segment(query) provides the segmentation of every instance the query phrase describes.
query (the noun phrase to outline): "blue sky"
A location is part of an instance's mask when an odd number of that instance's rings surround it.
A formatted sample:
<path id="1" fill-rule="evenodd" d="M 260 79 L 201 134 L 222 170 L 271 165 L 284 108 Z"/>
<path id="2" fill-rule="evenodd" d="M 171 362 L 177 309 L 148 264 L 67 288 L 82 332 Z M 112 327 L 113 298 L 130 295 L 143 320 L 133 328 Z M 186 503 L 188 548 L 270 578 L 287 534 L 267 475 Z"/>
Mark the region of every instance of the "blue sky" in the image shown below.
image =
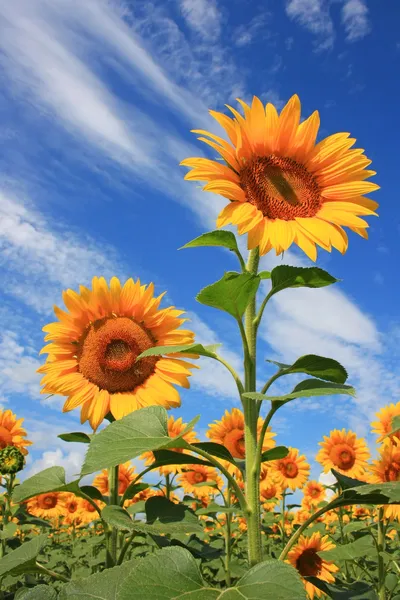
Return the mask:
<path id="1" fill-rule="evenodd" d="M 223 344 L 222 354 L 240 368 L 240 347 L 234 321 L 194 301 L 199 289 L 236 267 L 234 257 L 220 249 L 177 250 L 181 245 L 215 226 L 215 217 L 226 201 L 201 191 L 197 184 L 183 181 L 184 169 L 178 166 L 183 157 L 210 155 L 189 129 L 207 128 L 219 133 L 207 109 L 224 110 L 224 103 L 236 105 L 235 98 L 250 100 L 254 94 L 281 107 L 293 93 L 299 93 L 305 117 L 318 108 L 321 116 L 321 137 L 337 131 L 349 131 L 373 162 L 382 189 L 374 195 L 381 204 L 379 219 L 371 219 L 369 242 L 352 235 L 347 255 L 320 253 L 317 264 L 343 281 L 323 290 L 295 290 L 282 293 L 269 305 L 259 343 L 260 381 L 269 375 L 263 357 L 288 362 L 305 353 L 318 353 L 342 361 L 359 393 L 355 401 L 345 398 L 297 401 L 283 408 L 275 423 L 278 443 L 299 447 L 312 460 L 323 434 L 335 427 L 351 427 L 361 434 L 367 433 L 370 418 L 384 404 L 397 401 L 400 384 L 399 352 L 400 326 L 398 315 L 399 286 L 395 275 L 399 251 L 400 209 L 397 200 L 398 73 L 400 60 L 399 5 L 395 0 L 380 3 L 363 0 L 295 0 L 255 2 L 211 0 L 126 1 L 84 0 L 0 0 L 0 116 L 1 120 L 0 195 L 1 292 L 0 403 L 24 417 L 30 438 L 34 440 L 28 473 L 56 463 L 64 465 L 70 474 L 78 472 L 84 448 L 57 440 L 57 433 L 80 429 L 78 413 L 61 414 L 62 398 L 45 399 L 39 393 L 38 352 L 42 344 L 42 326 L 52 319 L 52 304 L 60 304 L 62 289 L 89 283 L 93 275 L 132 277 L 155 282 L 157 291 L 168 290 L 167 302 L 188 310 L 200 342 Z M 182 394 L 182 408 L 174 413 L 188 419 L 201 412 L 200 432 L 204 434 L 207 424 L 238 403 L 229 375 L 212 363 L 203 361 L 201 372 L 192 377 L 192 388 Z M 307 265 L 309 261 L 296 250 L 286 253 L 284 263 Z M 272 255 L 263 259 L 263 269 L 282 262 Z"/>

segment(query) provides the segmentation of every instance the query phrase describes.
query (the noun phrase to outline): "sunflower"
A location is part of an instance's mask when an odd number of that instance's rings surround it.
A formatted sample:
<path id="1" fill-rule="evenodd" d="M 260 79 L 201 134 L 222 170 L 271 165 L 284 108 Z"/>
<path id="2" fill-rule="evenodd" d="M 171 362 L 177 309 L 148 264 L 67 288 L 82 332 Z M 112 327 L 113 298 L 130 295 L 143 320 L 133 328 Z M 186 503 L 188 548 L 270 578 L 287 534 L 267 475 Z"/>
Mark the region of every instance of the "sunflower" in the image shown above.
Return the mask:
<path id="1" fill-rule="evenodd" d="M 64 504 L 63 502 L 64 510 L 63 514 L 64 518 L 64 523 L 69 524 L 79 524 L 81 520 L 81 502 L 80 498 L 76 496 L 72 493 L 67 493 L 64 497 Z"/>
<path id="2" fill-rule="evenodd" d="M 376 415 L 379 420 L 370 424 L 373 427 L 372 432 L 379 435 L 378 442 L 389 440 L 393 445 L 398 445 L 400 441 L 400 430 L 395 431 L 389 437 L 388 434 L 391 433 L 393 428 L 392 423 L 394 417 L 400 417 L 400 402 L 396 403 L 397 404 L 392 403 L 382 408 Z"/>
<path id="3" fill-rule="evenodd" d="M 0 410 L 0 449 L 4 449 L 8 446 L 13 446 L 18 448 L 24 455 L 28 454 L 26 447 L 33 443 L 25 438 L 27 434 L 25 429 L 21 427 L 24 420 L 23 418 L 17 420 L 16 415 L 10 410 Z"/>
<path id="4" fill-rule="evenodd" d="M 308 481 L 303 491 L 304 493 L 302 504 L 307 509 L 315 508 L 322 502 L 326 499 L 326 491 L 324 486 L 320 483 L 316 481 Z"/>
<path id="5" fill-rule="evenodd" d="M 222 479 L 215 468 L 205 465 L 193 464 L 195 465 L 187 465 L 182 473 L 178 477 L 178 481 L 186 494 L 192 494 L 198 498 L 201 498 L 208 495 L 214 495 L 218 493 L 217 486 L 220 490 L 223 485 Z M 211 483 L 208 486 L 206 482 Z"/>
<path id="6" fill-rule="evenodd" d="M 319 556 L 318 552 L 330 550 L 336 545 L 329 541 L 329 536 L 325 536 L 321 537 L 321 533 L 317 532 L 308 537 L 303 535 L 299 539 L 296 545 L 288 554 L 288 558 L 287 562 L 297 569 L 297 570 L 302 577 L 316 577 L 325 582 L 332 583 L 335 579 L 332 574 L 340 569 L 331 562 L 327 561 Z M 324 594 L 311 583 L 303 579 L 306 591 L 311 600 L 313 600 L 315 593 L 319 598 Z"/>
<path id="7" fill-rule="evenodd" d="M 349 477 L 360 478 L 364 476 L 368 466 L 367 462 L 370 456 L 365 440 L 362 438 L 358 438 L 354 432 L 345 429 L 340 430 L 336 430 L 331 431 L 329 437 L 324 435 L 324 441 L 318 444 L 322 447 L 315 458 L 323 467 L 325 473 L 333 468 Z"/>
<path id="8" fill-rule="evenodd" d="M 88 524 L 100 518 L 98 512 L 95 508 L 92 503 L 85 499 L 80 499 L 80 515 L 82 522 Z M 101 510 L 106 504 L 97 500 L 92 500 Z"/>
<path id="9" fill-rule="evenodd" d="M 184 179 L 207 182 L 203 189 L 226 197 L 230 202 L 219 215 L 217 221 L 218 228 L 229 223 L 237 225 L 239 234 L 248 233 L 248 249 L 259 247 L 261 256 L 274 248 L 278 255 L 295 243 L 312 259 L 316 261 L 316 244 L 329 251 L 334 247 L 344 254 L 348 244 L 344 226 L 366 238 L 368 223 L 359 217 L 373 215 L 379 204 L 363 195 L 379 189 L 379 185 L 365 180 L 377 173 L 366 169 L 371 163 L 362 149 L 350 149 L 356 141 L 349 133 L 335 133 L 316 144 L 320 120 L 317 110 L 300 124 L 301 105 L 298 96 L 294 94 L 279 115 L 272 104 L 263 105 L 259 98 L 254 97 L 251 107 L 238 99 L 244 111 L 244 117 L 233 108 L 227 105 L 235 118 L 213 111 L 209 111 L 226 132 L 231 143 L 218 136 L 203 130 L 192 130 L 204 137 L 197 138 L 210 146 L 220 154 L 226 164 L 205 158 L 187 158 L 180 164 L 192 168 Z"/>
<path id="10" fill-rule="evenodd" d="M 131 465 L 130 461 L 119 465 L 118 474 L 118 494 L 122 496 L 132 481 L 136 479 L 137 475 L 135 472 L 135 467 Z M 93 485 L 104 495 L 109 495 L 109 487 L 108 470 L 104 468 L 101 473 L 96 476 L 93 481 Z"/>
<path id="11" fill-rule="evenodd" d="M 116 420 L 138 409 L 150 405 L 159 405 L 168 408 L 180 406 L 180 396 L 173 384 L 189 388 L 188 377 L 195 366 L 174 355 L 147 357 L 136 362 L 137 357 L 145 350 L 154 346 L 189 344 L 194 341 L 194 334 L 190 331 L 178 328 L 186 319 L 179 318 L 184 312 L 171 307 L 163 309 L 158 308 L 164 294 L 154 298 L 154 284 L 147 286 L 129 279 L 123 286 L 116 277 L 112 277 L 109 288 L 105 279 L 94 277 L 91 290 L 81 285 L 79 294 L 69 289 L 62 294 L 67 311 L 54 307 L 58 321 L 47 325 L 42 329 L 47 333 L 44 340 L 51 342 L 40 351 L 48 354 L 47 362 L 37 370 L 45 374 L 42 380 L 43 394 L 60 394 L 68 397 L 63 408 L 64 413 L 81 405 L 81 422 L 89 421 L 95 431 L 109 411 Z"/>
<path id="12" fill-rule="evenodd" d="M 205 435 L 213 442 L 224 445 L 230 452 L 233 458 L 244 460 L 245 456 L 244 425 L 244 414 L 239 408 L 233 408 L 230 412 L 226 410 L 222 418 L 209 425 L 209 429 Z M 264 437 L 263 450 L 268 450 L 275 446 L 275 441 L 272 439 L 276 434 L 272 432 L 269 426 Z M 263 419 L 259 417 L 257 427 L 259 435 L 263 424 Z"/>
<path id="13" fill-rule="evenodd" d="M 55 519 L 63 515 L 65 511 L 65 493 L 57 492 L 47 492 L 30 498 L 27 502 L 27 511 L 34 516 L 45 519 Z"/>
<path id="14" fill-rule="evenodd" d="M 278 481 L 276 474 L 266 463 L 261 464 L 260 479 L 260 501 L 264 503 L 263 508 L 268 511 L 272 510 L 277 503 L 282 499 L 282 488 Z"/>
<path id="15" fill-rule="evenodd" d="M 278 482 L 284 491 L 288 487 L 292 490 L 303 487 L 307 480 L 310 472 L 310 467 L 304 455 L 299 455 L 298 449 L 293 448 L 289 448 L 289 452 L 286 457 L 275 461 L 271 461 L 271 467 L 275 475 Z"/>
<path id="16" fill-rule="evenodd" d="M 187 426 L 187 424 L 183 422 L 182 417 L 175 419 L 171 414 L 167 420 L 168 436 L 172 438 L 179 436 Z M 165 475 L 182 471 L 182 465 L 167 465 L 159 467 L 160 474 Z M 197 435 L 193 429 L 183 436 L 184 440 L 191 444 L 198 442 Z M 146 452 L 141 455 L 141 459 L 145 461 L 146 466 L 152 464 L 155 460 L 153 452 Z M 183 448 L 171 448 L 169 449 L 175 452 L 183 453 Z"/>

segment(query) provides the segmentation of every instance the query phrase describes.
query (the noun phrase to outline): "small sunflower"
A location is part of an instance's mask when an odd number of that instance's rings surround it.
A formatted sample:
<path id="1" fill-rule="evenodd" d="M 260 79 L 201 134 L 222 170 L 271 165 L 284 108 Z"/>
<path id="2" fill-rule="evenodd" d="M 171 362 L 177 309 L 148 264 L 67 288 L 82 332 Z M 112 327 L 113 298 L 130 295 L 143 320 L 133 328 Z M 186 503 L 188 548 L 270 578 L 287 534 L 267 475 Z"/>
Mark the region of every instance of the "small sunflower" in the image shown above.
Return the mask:
<path id="1" fill-rule="evenodd" d="M 289 454 L 284 458 L 277 460 L 271 462 L 271 466 L 278 482 L 281 486 L 283 490 L 289 488 L 293 490 L 303 487 L 307 480 L 310 472 L 310 467 L 304 455 L 299 455 L 298 449 L 293 448 L 289 448 Z"/>
<path id="2" fill-rule="evenodd" d="M 388 434 L 394 429 L 392 424 L 394 417 L 400 417 L 400 402 L 395 403 L 397 404 L 392 403 L 382 408 L 375 416 L 379 419 L 371 424 L 373 428 L 372 432 L 379 435 L 378 442 L 389 440 L 392 444 L 397 445 L 400 443 L 400 429 L 388 436 Z"/>
<path id="3" fill-rule="evenodd" d="M 84 499 L 80 499 L 80 517 L 82 520 L 82 522 L 88 524 L 100 518 L 98 512 L 92 504 L 88 500 Z M 106 504 L 95 499 L 94 502 L 101 510 Z"/>
<path id="4" fill-rule="evenodd" d="M 186 319 L 179 318 L 184 312 L 171 307 L 158 309 L 163 295 L 154 298 L 154 285 L 141 285 L 140 280 L 134 281 L 130 278 L 123 286 L 116 277 L 111 278 L 110 288 L 105 279 L 94 277 L 91 290 L 81 285 L 79 294 L 69 289 L 62 293 L 67 312 L 55 307 L 55 313 L 59 320 L 44 327 L 46 333 L 45 340 L 51 342 L 40 351 L 48 354 L 47 362 L 37 370 L 45 375 L 42 379 L 42 394 L 60 394 L 68 397 L 63 408 L 64 413 L 81 406 L 81 422 L 89 421 L 95 431 L 109 411 L 117 420 L 144 406 L 159 405 L 168 408 L 180 406 L 179 394 L 174 385 L 189 387 L 188 377 L 195 366 L 174 355 L 147 357 L 136 362 L 137 357 L 145 350 L 154 346 L 189 344 L 194 341 L 194 334 L 190 331 L 178 328 Z"/>
<path id="5" fill-rule="evenodd" d="M 329 541 L 329 536 L 322 536 L 317 532 L 308 537 L 301 535 L 296 545 L 288 554 L 288 558 L 287 562 L 297 569 L 297 570 L 302 577 L 316 577 L 321 580 L 330 583 L 336 581 L 332 574 L 339 571 L 339 568 L 331 562 L 321 558 L 317 552 L 326 551 L 335 548 L 335 544 Z M 308 581 L 303 579 L 306 591 L 311 600 L 312 600 L 316 594 L 320 598 L 324 593 Z"/>
<path id="6" fill-rule="evenodd" d="M 135 467 L 129 461 L 120 465 L 119 464 L 118 475 L 118 494 L 123 495 L 130 484 L 134 479 L 135 481 L 137 475 L 135 471 Z M 93 485 L 105 496 L 109 495 L 109 485 L 108 470 L 104 468 L 101 473 L 96 476 L 93 481 Z"/>
<path id="7" fill-rule="evenodd" d="M 326 491 L 324 486 L 320 483 L 316 481 L 312 480 L 307 483 L 303 490 L 304 494 L 303 501 L 305 507 L 309 509 L 315 508 L 322 502 L 326 499 Z"/>
<path id="8" fill-rule="evenodd" d="M 379 185 L 365 180 L 377 173 L 366 169 L 371 163 L 362 149 L 351 149 L 356 140 L 347 133 L 336 133 L 315 144 L 320 123 L 318 110 L 300 124 L 301 105 L 298 96 L 294 95 L 282 110 L 280 116 L 272 104 L 263 105 L 259 98 L 254 97 L 251 107 L 238 99 L 244 111 L 244 117 L 233 108 L 227 105 L 235 118 L 213 111 L 209 111 L 229 136 L 230 143 L 218 136 L 203 130 L 192 130 L 202 135 L 198 139 L 206 143 L 220 154 L 226 164 L 205 158 L 187 158 L 180 164 L 192 168 L 184 179 L 207 182 L 203 189 L 226 197 L 230 201 L 217 218 L 217 227 L 231 223 L 237 225 L 239 234 L 248 233 L 248 249 L 259 247 L 261 256 L 274 249 L 278 255 L 295 243 L 312 259 L 316 261 L 316 244 L 329 251 L 333 247 L 343 253 L 347 250 L 348 239 L 343 227 L 347 227 L 366 239 L 368 223 L 359 217 L 374 215 L 379 204 L 363 195 L 379 189 Z"/>
<path id="9" fill-rule="evenodd" d="M 276 475 L 272 469 L 267 464 L 263 463 L 261 466 L 260 479 L 260 501 L 264 503 L 263 508 L 268 511 L 272 510 L 281 499 L 282 501 L 282 488 L 277 479 Z"/>
<path id="10" fill-rule="evenodd" d="M 25 438 L 27 434 L 25 429 L 21 427 L 24 420 L 23 418 L 17 419 L 15 414 L 13 414 L 11 410 L 0 410 L 0 449 L 4 449 L 8 446 L 13 446 L 19 449 L 24 455 L 28 454 L 26 447 L 33 443 Z"/>
<path id="11" fill-rule="evenodd" d="M 234 408 L 230 411 L 226 410 L 222 418 L 209 425 L 209 429 L 205 435 L 213 442 L 224 445 L 230 452 L 233 458 L 244 460 L 245 456 L 244 423 L 244 414 L 239 408 Z M 263 450 L 272 449 L 275 445 L 273 438 L 276 434 L 272 432 L 269 426 L 264 437 Z M 263 424 L 263 419 L 259 417 L 257 427 L 259 435 Z"/>
<path id="12" fill-rule="evenodd" d="M 55 519 L 64 515 L 65 509 L 65 494 L 60 492 L 49 492 L 41 494 L 29 499 L 27 502 L 27 511 L 34 516 L 45 519 Z"/>
<path id="13" fill-rule="evenodd" d="M 215 486 L 215 483 L 220 490 L 223 485 L 222 479 L 218 474 L 217 470 L 213 467 L 205 465 L 188 465 L 182 473 L 177 478 L 183 490 L 187 494 L 192 494 L 198 498 L 201 498 L 208 495 L 214 495 L 219 492 Z M 210 481 L 210 485 L 206 484 Z"/>
<path id="14" fill-rule="evenodd" d="M 72 493 L 67 493 L 64 497 L 64 514 L 63 512 L 64 519 L 64 523 L 72 525 L 73 524 L 78 524 L 81 520 L 81 499 Z"/>
<path id="15" fill-rule="evenodd" d="M 363 438 L 358 438 L 354 432 L 345 429 L 339 430 L 335 430 L 331 431 L 329 436 L 324 436 L 324 441 L 318 444 L 322 446 L 315 459 L 324 467 L 324 472 L 328 472 L 332 468 L 352 478 L 360 478 L 364 477 L 368 466 L 367 460 L 371 457 L 366 443 Z"/>
<path id="16" fill-rule="evenodd" d="M 173 415 L 170 415 L 167 422 L 168 436 L 172 438 L 179 436 L 187 426 L 187 424 L 183 422 L 182 418 L 175 419 Z M 167 465 L 159 467 L 160 474 L 165 475 L 180 472 L 185 465 Z M 198 442 L 197 434 L 193 429 L 183 436 L 183 439 L 190 444 Z M 147 466 L 153 463 L 155 459 L 153 453 L 154 452 L 145 452 L 140 458 L 145 461 L 145 465 Z M 184 453 L 182 448 L 171 448 L 169 449 L 175 452 Z"/>

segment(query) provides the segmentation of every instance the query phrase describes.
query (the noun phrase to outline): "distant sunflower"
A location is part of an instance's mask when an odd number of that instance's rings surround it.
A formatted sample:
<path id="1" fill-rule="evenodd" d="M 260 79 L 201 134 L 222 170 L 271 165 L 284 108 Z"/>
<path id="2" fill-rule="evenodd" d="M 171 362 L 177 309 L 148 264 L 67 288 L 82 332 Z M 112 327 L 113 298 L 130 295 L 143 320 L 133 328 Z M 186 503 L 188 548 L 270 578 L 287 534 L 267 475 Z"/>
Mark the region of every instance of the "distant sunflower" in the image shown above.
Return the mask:
<path id="1" fill-rule="evenodd" d="M 182 417 L 176 418 L 172 415 L 170 415 L 167 422 L 168 436 L 172 438 L 179 436 L 187 426 L 187 424 L 183 422 Z M 168 465 L 159 467 L 160 474 L 165 475 L 178 472 L 180 472 L 185 465 Z M 183 436 L 183 439 L 190 444 L 198 442 L 197 434 L 193 429 Z M 141 455 L 141 459 L 145 461 L 145 465 L 147 466 L 153 463 L 155 459 L 154 458 L 153 452 L 146 452 Z M 184 453 L 183 448 L 171 448 L 169 449 L 175 452 Z"/>
<path id="2" fill-rule="evenodd" d="M 29 453 L 26 447 L 33 443 L 25 438 L 27 434 L 25 429 L 21 426 L 24 420 L 23 418 L 17 419 L 16 415 L 12 413 L 10 409 L 4 411 L 0 409 L 0 449 L 4 449 L 8 446 L 13 446 L 19 449 L 25 456 Z"/>
<path id="3" fill-rule="evenodd" d="M 276 504 L 282 499 L 282 487 L 278 481 L 276 474 L 266 463 L 261 464 L 260 481 L 260 501 L 264 503 L 263 508 L 268 511 L 273 509 Z"/>
<path id="4" fill-rule="evenodd" d="M 395 445 L 400 445 L 400 429 L 392 433 L 393 428 L 392 424 L 394 417 L 400 417 L 400 402 L 395 403 L 397 404 L 392 403 L 382 408 L 375 416 L 379 419 L 371 424 L 373 428 L 372 432 L 379 435 L 378 442 L 384 441 L 385 440 L 390 442 Z M 392 435 L 388 436 L 389 432 Z"/>
<path id="5" fill-rule="evenodd" d="M 177 479 L 184 492 L 187 494 L 192 494 L 198 498 L 202 498 L 208 495 L 215 495 L 218 491 L 214 484 L 216 484 L 219 489 L 221 489 L 223 485 L 223 481 L 214 467 L 203 465 L 194 464 L 185 466 L 185 470 L 179 475 Z M 206 485 L 208 481 L 211 485 Z"/>
<path id="6" fill-rule="evenodd" d="M 224 445 L 230 452 L 233 458 L 244 460 L 245 456 L 244 425 L 244 414 L 239 408 L 234 408 L 230 411 L 226 410 L 222 418 L 209 425 L 209 429 L 205 435 L 213 442 Z M 273 448 L 275 445 L 273 438 L 276 434 L 272 432 L 269 426 L 265 435 L 263 446 L 263 451 Z M 263 419 L 259 417 L 257 427 L 259 435 L 263 425 Z"/>
<path id="7" fill-rule="evenodd" d="M 55 313 L 59 320 L 42 328 L 47 334 L 44 340 L 51 342 L 40 351 L 48 354 L 47 362 L 37 370 L 45 374 L 42 380 L 42 394 L 59 394 L 69 397 L 62 408 L 65 413 L 81 405 L 81 422 L 89 421 L 95 431 L 109 411 L 117 420 L 144 406 L 159 405 L 168 408 L 180 406 L 180 396 L 174 385 L 189 387 L 188 377 L 195 366 L 174 355 L 147 357 L 136 362 L 137 357 L 145 350 L 154 346 L 189 344 L 194 341 L 194 335 L 190 330 L 178 329 L 185 320 L 178 317 L 184 312 L 171 307 L 158 309 L 163 294 L 154 298 L 154 285 L 141 285 L 140 281 L 127 280 L 123 287 L 116 277 L 112 277 L 109 288 L 105 279 L 94 277 L 91 290 L 81 285 L 79 294 L 69 289 L 62 294 L 68 312 L 55 307 Z"/>
<path id="8" fill-rule="evenodd" d="M 271 466 L 278 482 L 281 486 L 283 490 L 289 488 L 293 490 L 303 487 L 307 480 L 310 472 L 310 467 L 304 455 L 299 455 L 298 449 L 293 448 L 289 448 L 289 453 L 285 458 L 279 459 L 271 462 Z"/>
<path id="9" fill-rule="evenodd" d="M 379 454 L 379 459 L 372 461 L 371 470 L 372 474 L 371 483 L 396 482 L 400 481 L 400 448 L 390 445 L 385 445 L 381 447 Z"/>
<path id="10" fill-rule="evenodd" d="M 64 523 L 69 524 L 78 524 L 81 520 L 81 502 L 80 497 L 75 496 L 72 492 L 64 495 L 64 514 L 63 512 L 64 519 Z"/>
<path id="11" fill-rule="evenodd" d="M 287 562 L 297 569 L 297 570 L 302 577 L 316 577 L 321 580 L 332 584 L 336 580 L 332 574 L 339 571 L 339 568 L 331 562 L 321 558 L 318 554 L 318 552 L 334 549 L 336 545 L 329 541 L 329 535 L 321 537 L 321 533 L 317 532 L 309 536 L 301 535 L 296 545 L 288 554 L 288 558 Z M 309 582 L 303 579 L 306 591 L 311 600 L 316 596 L 320 597 L 324 595 L 322 591 Z"/>
<path id="12" fill-rule="evenodd" d="M 226 105 L 235 118 L 213 111 L 209 111 L 229 136 L 230 143 L 218 136 L 203 130 L 192 130 L 202 135 L 198 139 L 206 143 L 220 154 L 226 164 L 205 158 L 187 158 L 180 163 L 193 169 L 185 175 L 185 179 L 208 182 L 203 189 L 226 197 L 230 201 L 217 218 L 217 227 L 231 223 L 237 225 L 239 234 L 248 233 L 248 249 L 259 246 L 261 256 L 274 248 L 278 255 L 295 243 L 312 259 L 316 261 L 316 244 L 329 251 L 334 247 L 344 254 L 348 244 L 344 226 L 366 238 L 368 223 L 359 217 L 373 215 L 379 204 L 363 195 L 379 188 L 376 184 L 365 180 L 377 173 L 366 169 L 371 163 L 362 149 L 350 149 L 356 141 L 349 133 L 336 133 L 315 144 L 320 123 L 318 110 L 300 124 L 301 105 L 298 96 L 294 95 L 282 110 L 279 116 L 273 104 L 268 103 L 265 107 L 259 98 L 254 96 L 251 107 L 238 98 L 244 112 L 244 117 L 233 108 Z"/>
<path id="13" fill-rule="evenodd" d="M 98 512 L 95 508 L 92 503 L 85 499 L 80 499 L 80 517 L 84 523 L 88 524 L 100 518 Z M 106 504 L 95 499 L 94 502 L 101 510 Z"/>
<path id="14" fill-rule="evenodd" d="M 135 471 L 135 467 L 129 461 L 120 465 L 119 464 L 118 475 L 118 493 L 121 497 L 124 494 L 131 482 L 135 480 L 137 476 Z M 109 470 L 105 469 L 93 479 L 93 484 L 103 495 L 108 496 L 109 494 L 109 484 L 108 471 Z"/>
<path id="15" fill-rule="evenodd" d="M 356 478 L 360 478 L 364 477 L 368 466 L 368 461 L 370 454 L 366 443 L 363 438 L 358 438 L 354 432 L 345 429 L 339 430 L 335 430 L 331 431 L 329 436 L 324 436 L 324 441 L 318 444 L 322 446 L 315 459 L 324 467 L 324 472 L 328 472 L 332 468 L 350 477 Z"/>
<path id="16" fill-rule="evenodd" d="M 47 492 L 31 498 L 27 501 L 27 511 L 34 516 L 45 519 L 55 519 L 63 515 L 65 510 L 65 504 L 66 494 L 59 492 Z"/>
<path id="17" fill-rule="evenodd" d="M 324 486 L 320 483 L 316 481 L 308 481 L 303 490 L 304 494 L 303 501 L 304 506 L 308 509 L 314 508 L 318 506 L 322 502 L 326 499 L 326 491 Z"/>

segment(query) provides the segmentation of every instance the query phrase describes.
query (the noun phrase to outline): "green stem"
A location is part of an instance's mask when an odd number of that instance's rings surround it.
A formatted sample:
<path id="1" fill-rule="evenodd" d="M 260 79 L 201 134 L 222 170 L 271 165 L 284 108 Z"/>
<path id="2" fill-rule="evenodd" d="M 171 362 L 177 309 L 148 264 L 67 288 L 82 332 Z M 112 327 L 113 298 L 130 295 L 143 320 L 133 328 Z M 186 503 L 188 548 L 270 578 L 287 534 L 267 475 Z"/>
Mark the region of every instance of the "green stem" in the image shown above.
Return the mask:
<path id="1" fill-rule="evenodd" d="M 255 331 L 257 332 L 263 315 L 263 313 L 267 303 L 272 295 L 271 291 L 264 299 L 260 306 L 260 308 L 256 317 L 255 317 L 253 322 L 255 327 Z"/>
<path id="2" fill-rule="evenodd" d="M 248 555 L 249 565 L 252 566 L 262 561 L 262 546 L 260 520 L 259 483 L 259 465 L 257 465 L 257 425 L 259 413 L 259 405 L 252 400 L 242 398 L 244 413 L 245 459 L 246 496 L 247 502 Z M 244 329 L 246 342 L 244 348 L 245 392 L 256 392 L 256 329 L 254 323 L 256 308 L 256 300 L 255 296 L 246 309 Z M 259 259 L 259 248 L 251 251 L 249 255 L 247 267 L 248 272 L 256 274 L 258 269 Z"/>
<path id="3" fill-rule="evenodd" d="M 170 474 L 166 474 L 165 479 L 165 495 L 168 500 L 170 500 L 171 490 Z"/>
<path id="4" fill-rule="evenodd" d="M 315 520 L 320 516 L 332 508 L 328 505 L 319 510 L 315 513 L 300 526 L 291 537 L 287 543 L 285 547 L 279 557 L 279 560 L 285 560 L 288 553 L 306 528 Z"/>
<path id="5" fill-rule="evenodd" d="M 137 532 L 133 532 L 128 539 L 127 539 L 122 547 L 117 563 L 117 565 L 121 565 L 123 561 L 127 551 L 133 540 Z"/>
<path id="6" fill-rule="evenodd" d="M 2 529 L 8 524 L 10 520 L 12 515 L 11 502 L 14 482 L 15 480 L 15 474 L 11 474 L 5 477 L 6 485 L 5 484 L 6 491 L 4 495 L 5 501 L 2 520 L 1 529 Z M 2 538 L 1 542 L 0 553 L 0 557 L 4 556 L 6 552 L 6 540 Z"/>
<path id="7" fill-rule="evenodd" d="M 243 392 L 244 392 L 244 388 L 243 384 L 238 375 L 231 365 L 220 356 L 216 354 L 216 360 L 226 367 L 233 377 L 234 378 L 240 397 Z"/>
<path id="8" fill-rule="evenodd" d="M 231 563 L 231 525 L 232 515 L 229 511 L 226 514 L 225 539 L 225 564 L 226 584 L 229 588 L 231 584 L 230 561 Z M 225 501 L 225 505 L 228 509 L 231 504 L 231 489 L 228 483 L 227 490 L 227 499 Z"/>
<path id="9" fill-rule="evenodd" d="M 282 546 L 284 549 L 285 545 L 285 537 L 286 539 L 285 532 L 285 504 L 286 494 L 286 490 L 284 490 L 282 496 L 282 526 L 281 524 L 282 530 Z"/>
<path id="10" fill-rule="evenodd" d="M 108 527 L 109 529 L 107 537 L 107 554 L 106 567 L 109 568 L 116 565 L 117 561 L 118 530 L 114 527 Z M 119 494 L 118 490 L 119 486 L 118 474 L 119 470 L 119 465 L 108 468 L 108 481 L 110 497 L 109 502 L 110 505 L 118 505 Z"/>
<path id="11" fill-rule="evenodd" d="M 378 513 L 378 522 L 377 526 L 378 530 L 378 537 L 377 539 L 378 545 L 378 594 L 379 600 L 386 600 L 386 590 L 385 586 L 386 572 L 385 566 L 384 559 L 381 553 L 385 551 L 385 538 L 386 528 L 384 524 L 384 508 L 380 506 Z"/>
<path id="12" fill-rule="evenodd" d="M 66 583 L 70 582 L 68 578 L 56 572 L 49 569 L 48 569 L 40 563 L 36 561 L 36 567 L 40 572 L 53 578 L 54 579 Z"/>
<path id="13" fill-rule="evenodd" d="M 243 272 L 247 271 L 246 270 L 246 265 L 244 260 L 239 250 L 234 250 L 234 251 L 236 255 L 239 260 L 242 271 Z"/>

